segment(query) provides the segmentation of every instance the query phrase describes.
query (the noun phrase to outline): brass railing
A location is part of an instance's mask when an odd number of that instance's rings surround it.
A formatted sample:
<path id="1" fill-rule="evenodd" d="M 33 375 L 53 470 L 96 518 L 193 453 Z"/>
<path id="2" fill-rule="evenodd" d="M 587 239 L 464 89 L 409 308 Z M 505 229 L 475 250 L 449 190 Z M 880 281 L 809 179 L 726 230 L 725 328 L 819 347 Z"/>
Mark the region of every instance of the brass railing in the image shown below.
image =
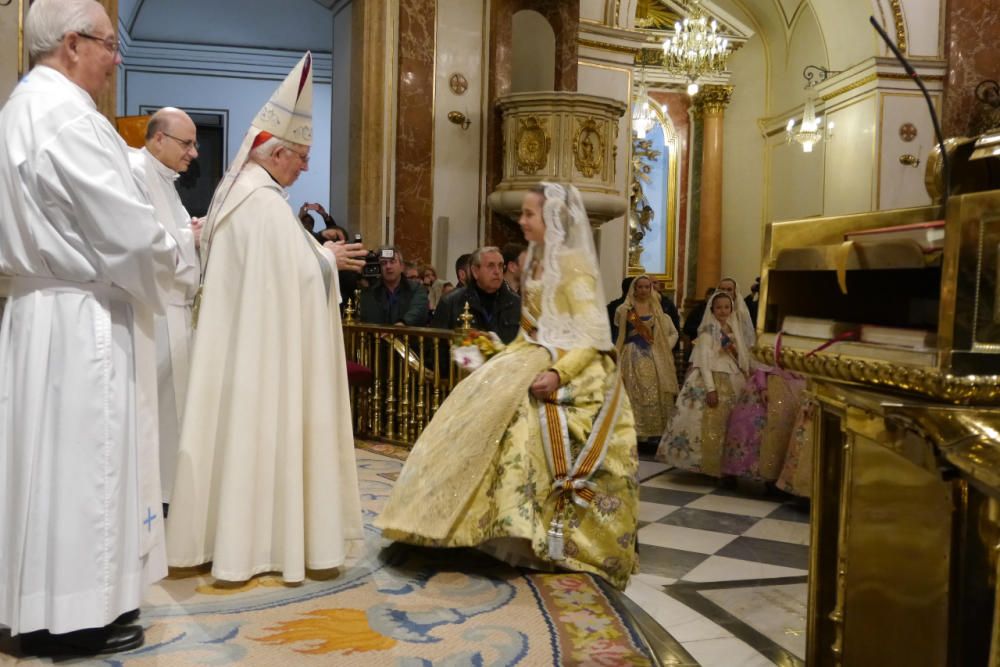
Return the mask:
<path id="1" fill-rule="evenodd" d="M 372 382 L 367 386 L 351 386 L 351 397 L 354 432 L 357 437 L 381 440 L 407 445 L 414 443 L 424 428 L 464 373 L 453 361 L 451 352 L 452 342 L 462 331 L 415 327 L 363 324 L 354 319 L 353 301 L 349 300 L 344 315 L 343 326 L 347 358 L 368 368 L 372 373 Z M 470 317 L 464 322 L 467 329 Z"/>

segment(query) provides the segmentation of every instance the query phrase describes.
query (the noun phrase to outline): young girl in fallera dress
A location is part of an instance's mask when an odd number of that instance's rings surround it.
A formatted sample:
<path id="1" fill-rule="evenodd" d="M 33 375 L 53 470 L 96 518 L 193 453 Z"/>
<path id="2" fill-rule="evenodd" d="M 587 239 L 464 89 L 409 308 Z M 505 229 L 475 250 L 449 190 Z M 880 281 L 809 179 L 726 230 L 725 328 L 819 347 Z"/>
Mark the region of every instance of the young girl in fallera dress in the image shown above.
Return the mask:
<path id="1" fill-rule="evenodd" d="M 542 188 L 526 194 L 519 223 L 529 243 L 527 264 L 522 273 L 522 326 L 516 340 L 457 385 L 415 444 L 386 506 L 375 523 L 388 539 L 426 546 L 477 547 L 513 564 L 543 569 L 561 568 L 594 573 L 623 590 L 637 564 L 635 549 L 638 503 L 636 438 L 631 407 L 612 357 L 613 348 L 591 230 L 578 190 L 571 186 L 544 183 Z"/>
<path id="2" fill-rule="evenodd" d="M 720 477 L 723 444 L 730 412 L 745 383 L 750 363 L 749 352 L 739 319 L 734 316 L 735 301 L 727 292 L 717 291 L 711 297 L 696 338 L 691 360 L 692 367 L 677 399 L 675 413 L 661 440 L 657 455 L 657 459 L 683 470 Z"/>

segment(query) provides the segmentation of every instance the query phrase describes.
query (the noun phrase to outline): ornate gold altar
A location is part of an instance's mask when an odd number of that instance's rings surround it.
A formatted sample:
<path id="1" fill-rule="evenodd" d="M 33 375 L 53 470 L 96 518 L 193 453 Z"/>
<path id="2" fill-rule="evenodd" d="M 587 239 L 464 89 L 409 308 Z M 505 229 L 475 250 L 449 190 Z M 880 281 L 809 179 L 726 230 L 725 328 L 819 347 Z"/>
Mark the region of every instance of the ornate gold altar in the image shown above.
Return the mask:
<path id="1" fill-rule="evenodd" d="M 762 313 L 757 358 L 805 374 L 820 411 L 815 423 L 807 660 L 809 667 L 950 666 L 1000 665 L 1000 617 L 997 591 L 1000 536 L 1000 302 L 996 261 L 1000 243 L 1000 189 L 972 192 L 959 184 L 946 209 L 943 243 L 931 250 L 910 239 L 849 243 L 845 233 L 938 220 L 942 214 L 939 206 L 771 224 L 762 282 Z M 828 322 L 866 324 L 928 332 L 926 346 L 872 345 L 844 340 L 817 352 L 814 339 L 779 334 L 788 315 Z"/>

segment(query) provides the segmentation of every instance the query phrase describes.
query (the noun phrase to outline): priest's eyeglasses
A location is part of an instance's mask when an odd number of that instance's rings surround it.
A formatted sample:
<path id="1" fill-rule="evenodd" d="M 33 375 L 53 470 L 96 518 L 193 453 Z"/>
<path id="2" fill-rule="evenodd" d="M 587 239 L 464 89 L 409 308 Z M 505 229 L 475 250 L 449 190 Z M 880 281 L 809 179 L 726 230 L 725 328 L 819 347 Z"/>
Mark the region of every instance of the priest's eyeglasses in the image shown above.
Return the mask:
<path id="1" fill-rule="evenodd" d="M 104 46 L 110 53 L 115 54 L 119 52 L 120 48 L 120 42 L 112 37 L 102 38 L 81 32 L 75 33 L 80 37 L 103 43 Z"/>
<path id="2" fill-rule="evenodd" d="M 200 144 L 195 140 L 185 140 L 174 136 L 168 133 L 161 130 L 162 134 L 167 137 L 172 139 L 182 146 L 186 151 L 190 151 L 191 149 L 198 150 L 200 149 Z"/>
<path id="3" fill-rule="evenodd" d="M 287 149 L 296 154 L 305 165 L 309 164 L 310 157 L 308 154 L 304 154 L 294 149 L 289 148 Z"/>

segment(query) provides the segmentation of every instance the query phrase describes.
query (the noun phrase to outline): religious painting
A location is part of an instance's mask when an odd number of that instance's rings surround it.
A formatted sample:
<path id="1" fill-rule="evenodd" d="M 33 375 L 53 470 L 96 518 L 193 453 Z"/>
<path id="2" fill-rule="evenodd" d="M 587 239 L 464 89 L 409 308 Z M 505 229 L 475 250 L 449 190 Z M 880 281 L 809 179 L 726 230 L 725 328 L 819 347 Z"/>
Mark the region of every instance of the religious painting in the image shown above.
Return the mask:
<path id="1" fill-rule="evenodd" d="M 631 233 L 628 273 L 632 275 L 650 274 L 668 290 L 674 289 L 676 277 L 675 267 L 679 172 L 678 162 L 680 145 L 672 123 L 659 106 L 652 103 L 655 121 L 642 140 L 644 148 L 641 152 L 643 157 L 633 160 L 633 184 L 640 183 L 643 202 L 636 207 L 634 194 L 629 231 L 642 227 L 637 242 L 635 233 Z M 635 159 L 640 151 L 634 149 Z"/>

